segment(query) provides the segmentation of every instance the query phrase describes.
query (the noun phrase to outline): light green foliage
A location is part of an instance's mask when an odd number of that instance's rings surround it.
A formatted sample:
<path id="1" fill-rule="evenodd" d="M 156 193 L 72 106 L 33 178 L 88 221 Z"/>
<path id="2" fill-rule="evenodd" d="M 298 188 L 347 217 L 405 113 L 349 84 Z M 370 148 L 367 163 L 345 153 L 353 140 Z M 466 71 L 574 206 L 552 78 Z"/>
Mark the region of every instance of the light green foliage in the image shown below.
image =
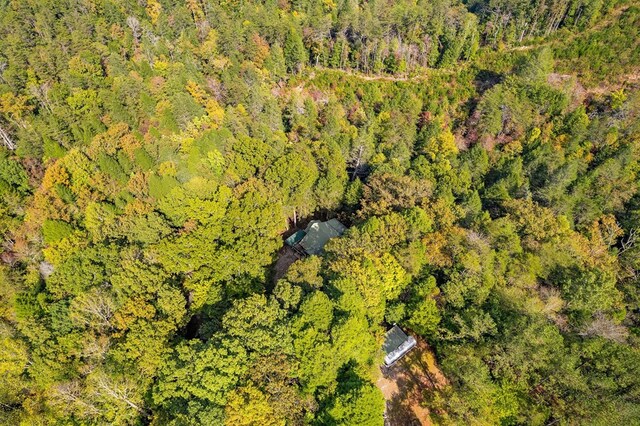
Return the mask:
<path id="1" fill-rule="evenodd" d="M 296 262 L 288 269 L 286 278 L 292 283 L 318 288 L 322 287 L 323 283 L 323 278 L 320 274 L 322 266 L 322 257 L 307 257 Z"/>
<path id="2" fill-rule="evenodd" d="M 297 308 L 301 300 L 303 291 L 301 287 L 297 285 L 292 284 L 284 279 L 280 279 L 276 285 L 273 291 L 273 293 L 276 298 L 281 304 L 284 309 L 288 309 L 293 310 Z"/>
<path id="3" fill-rule="evenodd" d="M 153 165 L 153 160 L 147 151 L 143 148 L 139 148 L 134 151 L 134 156 L 136 164 L 143 170 L 149 170 Z"/>
<path id="4" fill-rule="evenodd" d="M 328 331 L 333 319 L 333 307 L 330 300 L 326 294 L 321 292 L 314 292 L 311 296 L 304 301 L 300 307 L 300 317 L 297 323 L 299 328 L 303 328 L 308 325 L 322 332 Z"/>
<path id="5" fill-rule="evenodd" d="M 339 395 L 334 402 L 332 407 L 328 411 L 329 418 L 323 424 L 336 425 L 347 425 L 354 424 L 372 426 L 384 424 L 381 413 L 384 411 L 384 401 L 378 390 L 372 384 L 366 384 L 358 388 L 350 389 L 347 393 Z"/>
<path id="6" fill-rule="evenodd" d="M 274 183 L 281 191 L 283 198 L 282 204 L 295 212 L 297 211 L 305 215 L 314 210 L 312 189 L 318 175 L 313 163 L 313 159 L 309 152 L 305 152 L 301 154 L 294 152 L 290 152 L 281 157 L 266 170 L 265 175 L 266 182 Z"/>
<path id="7" fill-rule="evenodd" d="M 153 399 L 156 404 L 185 404 L 193 397 L 219 405 L 224 406 L 227 398 L 227 392 L 235 387 L 240 378 L 246 371 L 247 354 L 239 342 L 230 342 L 226 344 L 216 344 L 212 342 L 206 345 L 192 341 L 183 343 L 176 347 L 171 355 L 169 355 L 163 364 L 158 383 L 154 389 Z"/>
<path id="8" fill-rule="evenodd" d="M 407 323 L 410 327 L 418 333 L 424 336 L 427 336 L 435 332 L 440 321 L 440 316 L 434 299 L 426 299 L 415 304 L 412 308 L 412 313 Z"/>
<path id="9" fill-rule="evenodd" d="M 3 325 L 0 331 L 0 340 L 2 343 L 1 348 L 0 366 L 2 390 L 0 392 L 0 399 L 1 403 L 7 406 L 19 403 L 18 396 L 22 386 L 20 378 L 26 368 L 28 361 L 28 351 L 24 342 L 15 338 L 14 332 L 9 325 Z"/>
<path id="10" fill-rule="evenodd" d="M 426 279 L 413 284 L 411 299 L 408 308 L 408 325 L 415 331 L 421 335 L 428 336 L 436 332 L 441 318 L 436 302 L 434 298 L 439 292 L 435 278 L 431 276 Z"/>
<path id="11" fill-rule="evenodd" d="M 292 26 L 291 26 L 286 36 L 283 49 L 285 61 L 288 71 L 295 73 L 299 72 L 308 59 L 306 50 L 303 44 L 301 36 L 298 29 Z"/>
<path id="12" fill-rule="evenodd" d="M 27 175 L 24 169 L 17 161 L 5 157 L 0 159 L 0 187 L 3 192 L 11 190 L 24 194 L 29 190 L 29 184 Z"/>
<path id="13" fill-rule="evenodd" d="M 574 71 L 579 73 L 582 81 L 592 87 L 608 80 L 613 76 L 619 76 L 629 72 L 638 65 L 638 46 L 628 42 L 638 37 L 638 24 L 640 20 L 640 10 L 635 4 L 623 5 L 616 7 L 621 14 L 613 19 L 609 19 L 604 22 L 603 28 L 599 31 L 589 31 L 584 36 L 575 38 L 566 43 L 558 43 L 556 56 L 559 60 L 560 72 Z M 582 21 L 583 26 L 593 23 L 601 12 L 600 8 L 608 4 L 604 2 L 593 1 Z"/>
<path id="14" fill-rule="evenodd" d="M 286 325 L 283 321 L 286 311 L 280 309 L 276 301 L 272 299 L 268 300 L 263 296 L 255 295 L 247 299 L 239 301 L 223 318 L 223 325 L 228 335 L 237 339 L 249 351 L 255 354 L 267 355 L 273 353 L 288 353 L 291 344 L 289 340 Z"/>
<path id="15" fill-rule="evenodd" d="M 385 402 L 377 386 L 385 327 L 394 322 L 432 348 L 444 377 L 413 392 L 411 402 L 427 408 L 433 424 L 521 425 L 634 424 L 639 417 L 639 243 L 640 99 L 637 84 L 639 9 L 632 2 L 591 0 L 543 1 L 472 0 L 324 1 L 108 1 L 97 2 L 11 1 L 0 7 L 0 228 L 3 237 L 0 276 L 0 424 L 291 425 L 382 425 Z M 312 220 L 336 218 L 349 227 L 342 237 L 330 239 L 323 254 L 297 259 L 282 239 Z"/>
<path id="16" fill-rule="evenodd" d="M 611 311 L 617 307 L 621 306 L 621 295 L 615 287 L 615 278 L 605 271 L 589 270 L 578 270 L 574 269 L 560 272 L 553 278 L 557 280 L 567 302 L 567 310 L 579 313 L 585 313 L 604 312 Z"/>
<path id="17" fill-rule="evenodd" d="M 74 228 L 68 223 L 63 221 L 57 220 L 48 220 L 44 223 L 42 231 L 45 243 L 49 244 L 54 243 L 62 239 L 71 235 Z"/>

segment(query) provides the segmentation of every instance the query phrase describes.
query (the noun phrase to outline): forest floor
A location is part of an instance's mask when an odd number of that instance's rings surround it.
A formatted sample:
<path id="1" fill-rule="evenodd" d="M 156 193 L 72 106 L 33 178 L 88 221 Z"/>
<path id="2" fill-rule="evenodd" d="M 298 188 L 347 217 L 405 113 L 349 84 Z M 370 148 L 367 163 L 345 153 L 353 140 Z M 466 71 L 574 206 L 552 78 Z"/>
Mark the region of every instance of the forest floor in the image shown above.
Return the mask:
<path id="1" fill-rule="evenodd" d="M 277 260 L 273 268 L 273 280 L 275 284 L 279 279 L 283 278 L 290 266 L 296 261 L 302 257 L 302 255 L 298 253 L 291 247 L 284 245 L 279 251 L 277 256 Z"/>
<path id="2" fill-rule="evenodd" d="M 403 358 L 391 367 L 381 367 L 381 374 L 376 384 L 383 394 L 386 401 L 385 420 L 385 426 L 432 426 L 429 410 L 420 404 L 425 399 L 424 394 L 436 388 L 444 387 L 448 382 L 436 364 L 434 355 L 430 347 L 423 340 L 418 339 L 417 346 Z"/>

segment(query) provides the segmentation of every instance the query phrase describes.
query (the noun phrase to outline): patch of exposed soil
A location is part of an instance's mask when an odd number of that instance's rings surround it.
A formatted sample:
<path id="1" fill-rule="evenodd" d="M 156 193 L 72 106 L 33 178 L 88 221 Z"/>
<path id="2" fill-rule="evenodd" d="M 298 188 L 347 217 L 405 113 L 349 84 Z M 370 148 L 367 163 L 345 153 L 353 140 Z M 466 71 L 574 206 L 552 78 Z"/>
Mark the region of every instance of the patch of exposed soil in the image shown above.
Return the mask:
<path id="1" fill-rule="evenodd" d="M 294 262 L 302 257 L 301 255 L 297 253 L 294 249 L 286 245 L 278 252 L 278 258 L 274 266 L 274 274 L 273 278 L 275 283 L 284 276 L 289 268 Z"/>

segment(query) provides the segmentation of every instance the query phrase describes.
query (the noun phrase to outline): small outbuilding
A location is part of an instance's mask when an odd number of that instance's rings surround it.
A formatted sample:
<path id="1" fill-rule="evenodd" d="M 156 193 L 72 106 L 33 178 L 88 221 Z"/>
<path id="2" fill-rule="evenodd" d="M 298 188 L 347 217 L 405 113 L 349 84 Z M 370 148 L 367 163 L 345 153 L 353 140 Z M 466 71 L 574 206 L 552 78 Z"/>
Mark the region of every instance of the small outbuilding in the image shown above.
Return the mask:
<path id="1" fill-rule="evenodd" d="M 417 342 L 413 336 L 408 336 L 401 328 L 394 324 L 392 328 L 388 330 L 385 336 L 385 341 L 383 347 L 385 354 L 384 362 L 387 367 L 391 366 L 409 352 L 414 346 L 415 348 Z"/>
<path id="2" fill-rule="evenodd" d="M 317 220 L 311 221 L 305 230 L 305 235 L 299 242 L 300 247 L 309 255 L 313 255 L 321 253 L 329 239 L 340 236 L 346 231 L 346 227 L 336 219 L 331 219 L 325 222 Z"/>

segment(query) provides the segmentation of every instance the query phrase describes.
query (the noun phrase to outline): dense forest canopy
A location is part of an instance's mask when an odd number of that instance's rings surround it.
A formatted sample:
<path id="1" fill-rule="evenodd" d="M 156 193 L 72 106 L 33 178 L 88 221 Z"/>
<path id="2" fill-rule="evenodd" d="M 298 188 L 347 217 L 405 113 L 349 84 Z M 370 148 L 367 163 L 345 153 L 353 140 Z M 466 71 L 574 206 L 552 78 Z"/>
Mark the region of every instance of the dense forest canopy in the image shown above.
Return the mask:
<path id="1" fill-rule="evenodd" d="M 640 5 L 633 1 L 610 0 L 371 0 L 219 0 L 0 0 L 0 342 L 0 423 L 27 425 L 70 424 L 235 425 L 383 425 L 385 400 L 375 384 L 383 357 L 381 347 L 387 325 L 398 322 L 432 347 L 449 384 L 422 394 L 433 424 L 506 425 L 633 424 L 640 416 L 640 82 Z M 301 220 L 337 217 L 350 228 L 342 237 L 331 239 L 322 255 L 297 259 L 281 278 L 273 270 L 284 240 Z"/>

